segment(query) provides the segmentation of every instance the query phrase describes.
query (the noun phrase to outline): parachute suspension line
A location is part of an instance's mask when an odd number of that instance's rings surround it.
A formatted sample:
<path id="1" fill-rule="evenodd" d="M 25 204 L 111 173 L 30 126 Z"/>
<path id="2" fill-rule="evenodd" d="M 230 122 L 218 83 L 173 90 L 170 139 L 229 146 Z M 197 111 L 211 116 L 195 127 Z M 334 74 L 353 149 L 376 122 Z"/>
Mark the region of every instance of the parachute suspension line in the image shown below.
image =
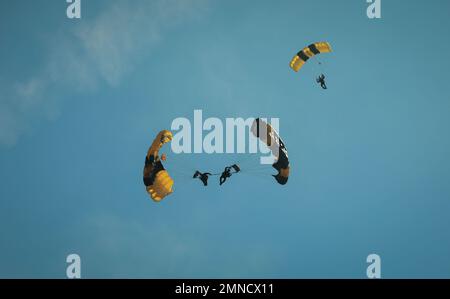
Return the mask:
<path id="1" fill-rule="evenodd" d="M 176 174 L 172 176 L 176 179 L 176 182 L 174 186 L 178 189 L 179 189 L 180 184 L 177 183 L 181 182 L 184 183 L 182 184 L 193 181 L 192 178 L 192 177 L 183 176 L 179 176 Z"/>
<path id="2" fill-rule="evenodd" d="M 242 167 L 243 170 L 248 171 L 249 171 L 266 170 L 272 167 L 270 166 L 272 165 L 260 164 L 259 165 L 255 165 L 247 167 Z"/>
<path id="3" fill-rule="evenodd" d="M 258 165 L 257 165 L 246 167 L 241 168 L 245 170 L 247 171 L 258 170 L 264 170 L 271 169 L 272 167 L 272 165 L 260 164 Z"/>
<path id="4" fill-rule="evenodd" d="M 318 65 L 322 65 L 322 63 L 320 59 L 316 56 L 314 56 L 314 59 L 317 61 Z"/>
<path id="5" fill-rule="evenodd" d="M 171 168 L 170 170 L 171 172 L 187 176 L 191 176 L 191 178 L 193 174 L 189 173 L 189 172 L 178 169 L 175 169 Z"/>
<path id="6" fill-rule="evenodd" d="M 246 154 L 246 156 L 241 158 L 237 160 L 236 164 L 240 165 L 244 165 L 249 162 L 251 162 L 251 159 L 255 157 L 255 155 L 253 154 Z"/>
<path id="7" fill-rule="evenodd" d="M 266 176 L 271 174 L 266 170 L 267 171 L 243 171 L 243 173 L 251 175 L 262 175 Z"/>
<path id="8" fill-rule="evenodd" d="M 208 176 L 218 176 L 222 174 L 220 173 L 213 173 Z"/>
<path id="9" fill-rule="evenodd" d="M 314 60 L 315 59 L 317 60 L 318 68 L 321 74 L 325 74 L 327 70 L 326 71 L 326 67 L 325 63 L 322 63 L 324 62 L 320 60 L 318 56 L 314 56 Z"/>
<path id="10" fill-rule="evenodd" d="M 174 177 L 175 177 L 177 182 L 183 181 L 182 182 L 192 181 L 193 177 L 193 174 L 189 174 L 184 172 L 176 171 L 178 170 L 172 171 L 171 169 L 171 173 L 172 172 Z"/>
<path id="11" fill-rule="evenodd" d="M 314 63 L 311 63 L 314 75 L 314 79 L 315 79 L 320 75 L 324 73 L 324 69 L 323 64 L 316 55 L 311 59 L 314 60 Z"/>
<path id="12" fill-rule="evenodd" d="M 171 161 L 177 162 L 176 163 L 177 167 L 180 169 L 182 169 L 187 172 L 195 171 L 196 170 L 194 164 L 189 161 L 188 160 L 188 159 L 183 158 L 179 158 L 180 156 L 180 154 L 174 154 L 173 156 L 172 154 Z"/>
<path id="13" fill-rule="evenodd" d="M 271 181 L 274 179 L 272 178 L 266 174 L 258 173 L 253 173 L 243 172 L 241 173 L 247 176 L 256 178 L 261 179 L 267 181 Z"/>

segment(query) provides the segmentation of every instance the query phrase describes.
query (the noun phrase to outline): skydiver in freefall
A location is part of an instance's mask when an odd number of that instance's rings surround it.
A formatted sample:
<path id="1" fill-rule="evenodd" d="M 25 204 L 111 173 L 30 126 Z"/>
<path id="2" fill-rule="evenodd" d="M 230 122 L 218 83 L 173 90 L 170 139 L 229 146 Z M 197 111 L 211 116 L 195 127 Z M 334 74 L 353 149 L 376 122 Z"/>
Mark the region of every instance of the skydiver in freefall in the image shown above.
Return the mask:
<path id="1" fill-rule="evenodd" d="M 321 83 L 320 84 L 323 89 L 327 89 L 326 83 L 325 82 L 325 78 L 324 74 L 321 74 L 316 80 L 317 83 Z"/>
<path id="2" fill-rule="evenodd" d="M 234 165 L 226 167 L 225 168 L 220 177 L 220 185 L 222 185 L 228 178 L 232 176 L 233 173 L 231 172 L 233 168 L 234 172 L 235 171 L 234 173 L 238 173 L 240 170 L 239 166 L 235 164 Z"/>
<path id="3" fill-rule="evenodd" d="M 208 182 L 208 179 L 211 174 L 212 173 L 202 173 L 197 170 L 194 174 L 193 177 L 194 178 L 198 178 L 203 182 L 204 186 L 207 186 Z"/>

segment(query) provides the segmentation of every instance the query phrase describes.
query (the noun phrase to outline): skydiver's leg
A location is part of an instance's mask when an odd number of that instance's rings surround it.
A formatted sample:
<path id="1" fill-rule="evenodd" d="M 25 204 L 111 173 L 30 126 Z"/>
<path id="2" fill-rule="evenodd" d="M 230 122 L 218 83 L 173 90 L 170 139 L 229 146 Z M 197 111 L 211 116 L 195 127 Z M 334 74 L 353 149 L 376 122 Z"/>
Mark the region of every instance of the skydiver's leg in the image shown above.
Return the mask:
<path id="1" fill-rule="evenodd" d="M 220 185 L 221 185 L 226 181 L 226 177 L 223 175 L 221 175 L 220 180 Z"/>
<path id="2" fill-rule="evenodd" d="M 194 178 L 200 177 L 198 176 L 202 174 L 197 170 L 194 174 L 193 177 Z"/>
<path id="3" fill-rule="evenodd" d="M 202 178 L 200 178 L 204 185 L 205 186 L 207 186 L 208 176 L 204 176 L 206 175 L 202 176 L 200 177 Z"/>

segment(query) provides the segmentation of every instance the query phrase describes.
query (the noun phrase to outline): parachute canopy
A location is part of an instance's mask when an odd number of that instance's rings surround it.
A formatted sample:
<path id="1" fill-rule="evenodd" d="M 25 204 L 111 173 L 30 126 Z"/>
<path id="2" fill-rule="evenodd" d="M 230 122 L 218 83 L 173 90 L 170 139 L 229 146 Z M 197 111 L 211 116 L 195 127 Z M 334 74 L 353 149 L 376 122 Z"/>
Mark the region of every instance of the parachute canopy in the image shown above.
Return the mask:
<path id="1" fill-rule="evenodd" d="M 258 138 L 267 145 L 277 160 L 272 166 L 274 168 L 278 171 L 278 175 L 273 175 L 277 182 L 282 185 L 286 184 L 288 180 L 290 170 L 290 166 L 289 162 L 287 149 L 278 134 L 272 126 L 261 119 L 257 118 L 253 123 L 251 129 L 254 136 Z"/>
<path id="2" fill-rule="evenodd" d="M 148 193 L 154 201 L 159 202 L 165 197 L 173 192 L 173 189 L 172 189 L 174 182 L 162 164 L 161 159 L 159 155 L 159 151 L 164 144 L 169 142 L 172 140 L 173 136 L 171 132 L 167 130 L 163 130 L 157 135 L 149 149 L 145 160 L 145 164 L 143 172 L 143 179 L 146 189 Z"/>
<path id="3" fill-rule="evenodd" d="M 296 72 L 298 72 L 306 62 L 307 60 L 316 55 L 322 53 L 327 53 L 332 51 L 331 46 L 328 42 L 319 42 L 312 44 L 298 52 L 291 61 L 290 63 L 290 67 Z"/>

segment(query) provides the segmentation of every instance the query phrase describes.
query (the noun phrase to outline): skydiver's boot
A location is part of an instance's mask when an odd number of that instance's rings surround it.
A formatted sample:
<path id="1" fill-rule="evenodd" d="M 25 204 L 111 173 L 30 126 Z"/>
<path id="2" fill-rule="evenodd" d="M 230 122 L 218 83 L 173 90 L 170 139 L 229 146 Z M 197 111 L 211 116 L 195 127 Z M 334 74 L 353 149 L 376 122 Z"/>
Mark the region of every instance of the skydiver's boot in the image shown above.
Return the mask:
<path id="1" fill-rule="evenodd" d="M 235 164 L 231 166 L 235 171 L 236 173 L 240 172 L 240 167 L 236 164 Z"/>

